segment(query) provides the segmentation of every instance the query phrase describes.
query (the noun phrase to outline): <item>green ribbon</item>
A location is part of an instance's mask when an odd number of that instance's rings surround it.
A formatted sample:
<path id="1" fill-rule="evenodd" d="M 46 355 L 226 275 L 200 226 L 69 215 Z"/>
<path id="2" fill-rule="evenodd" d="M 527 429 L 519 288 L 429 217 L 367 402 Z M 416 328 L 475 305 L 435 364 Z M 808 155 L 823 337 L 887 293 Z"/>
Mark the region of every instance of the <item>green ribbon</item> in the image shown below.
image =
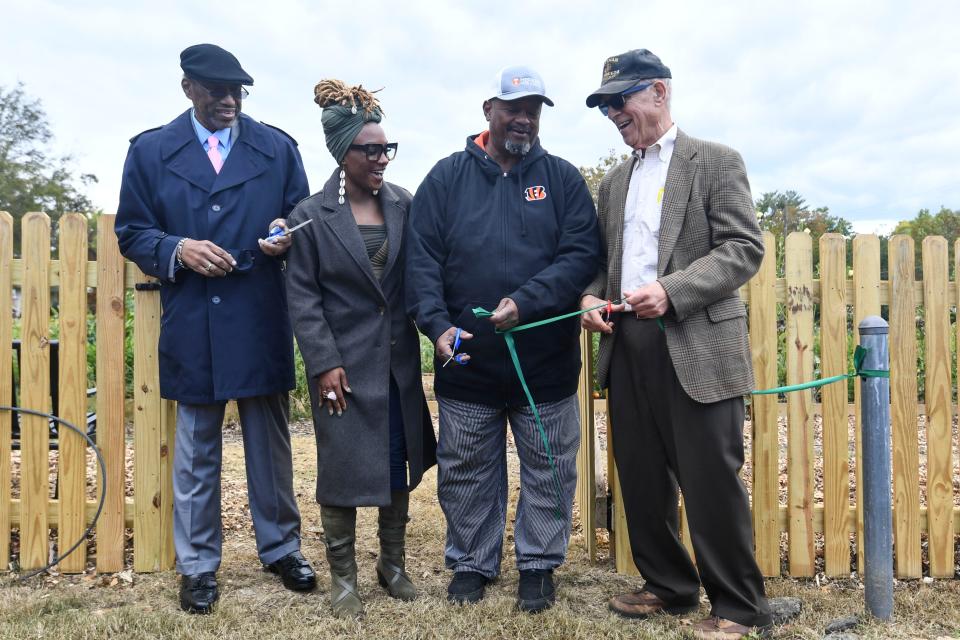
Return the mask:
<path id="1" fill-rule="evenodd" d="M 863 369 L 862 366 L 867 353 L 867 349 L 859 345 L 855 348 L 853 362 L 854 368 L 852 372 L 829 377 L 794 385 L 790 385 L 751 392 L 752 395 L 767 395 L 792 392 L 821 386 L 857 377 L 866 378 L 890 378 L 890 370 L 881 370 Z"/>
<path id="2" fill-rule="evenodd" d="M 496 333 L 502 334 L 515 369 L 534 417 L 539 434 L 544 447 L 556 486 L 557 500 L 555 515 L 558 520 L 563 519 L 564 509 L 562 486 L 546 433 L 538 410 L 521 368 L 516 349 L 513 333 L 526 330 L 584 314 L 590 311 L 606 307 L 610 304 L 619 304 L 619 300 L 615 302 L 601 304 L 585 309 L 560 315 L 514 327 L 505 331 L 496 330 Z M 494 314 L 480 306 L 471 310 L 476 318 L 489 318 Z"/>
<path id="3" fill-rule="evenodd" d="M 513 333 L 538 327 L 606 307 L 610 304 L 619 304 L 623 300 L 619 300 L 596 305 L 588 308 L 517 326 L 505 331 L 495 330 L 503 336 L 514 367 L 523 389 L 532 413 L 549 462 L 556 486 L 557 497 L 556 514 L 557 519 L 563 519 L 564 508 L 562 494 L 562 486 L 546 433 L 539 412 L 524 376 L 516 349 Z M 854 370 L 849 373 L 799 384 L 754 391 L 751 395 L 766 395 L 791 392 L 825 385 L 856 377 L 867 378 L 889 378 L 890 372 L 886 370 L 863 369 L 862 366 L 868 350 L 858 344 L 854 353 Z M 489 318 L 494 314 L 480 306 L 471 310 L 476 318 Z M 657 323 L 661 330 L 665 330 L 662 318 L 657 317 Z"/>

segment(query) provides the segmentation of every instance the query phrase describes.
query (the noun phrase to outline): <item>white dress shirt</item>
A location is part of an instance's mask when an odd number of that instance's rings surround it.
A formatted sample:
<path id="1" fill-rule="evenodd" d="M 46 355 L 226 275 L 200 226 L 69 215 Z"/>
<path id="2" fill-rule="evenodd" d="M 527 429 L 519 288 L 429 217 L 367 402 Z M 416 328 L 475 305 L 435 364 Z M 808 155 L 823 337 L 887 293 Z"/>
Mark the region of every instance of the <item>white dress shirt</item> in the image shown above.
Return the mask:
<path id="1" fill-rule="evenodd" d="M 621 293 L 634 290 L 657 279 L 658 246 L 662 204 L 667 174 L 677 135 L 677 125 L 673 124 L 657 142 L 644 150 L 635 150 L 633 154 L 635 158 L 624 209 L 624 216 Z M 625 310 L 631 310 L 630 305 L 625 303 Z"/>

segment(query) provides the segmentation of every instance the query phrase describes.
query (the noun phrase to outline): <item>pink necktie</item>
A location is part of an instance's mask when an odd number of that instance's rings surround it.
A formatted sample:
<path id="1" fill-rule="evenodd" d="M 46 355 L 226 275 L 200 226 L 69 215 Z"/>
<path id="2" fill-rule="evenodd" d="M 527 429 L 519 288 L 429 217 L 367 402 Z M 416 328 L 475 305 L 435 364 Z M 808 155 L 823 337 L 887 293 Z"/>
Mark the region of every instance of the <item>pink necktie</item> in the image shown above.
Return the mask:
<path id="1" fill-rule="evenodd" d="M 211 135 L 208 139 L 208 149 L 207 154 L 214 168 L 215 172 L 219 174 L 223 164 L 223 160 L 220 152 L 218 148 L 219 140 L 216 135 Z"/>

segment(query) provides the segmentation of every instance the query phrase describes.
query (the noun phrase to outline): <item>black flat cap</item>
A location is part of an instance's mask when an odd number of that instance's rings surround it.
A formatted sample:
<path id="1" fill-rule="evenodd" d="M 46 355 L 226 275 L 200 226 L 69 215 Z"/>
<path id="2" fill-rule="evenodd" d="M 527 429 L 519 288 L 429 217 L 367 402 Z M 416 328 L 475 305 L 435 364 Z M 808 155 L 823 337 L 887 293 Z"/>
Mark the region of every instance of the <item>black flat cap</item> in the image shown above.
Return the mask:
<path id="1" fill-rule="evenodd" d="M 614 56 L 609 57 L 604 63 L 601 86 L 586 99 L 586 105 L 590 108 L 597 106 L 604 96 L 618 94 L 637 85 L 644 80 L 656 78 L 672 78 L 670 70 L 657 56 L 646 49 L 636 49 Z"/>
<path id="2" fill-rule="evenodd" d="M 211 44 L 199 44 L 188 47 L 180 53 L 180 65 L 185 75 L 198 80 L 229 84 L 238 84 L 252 86 L 254 82 L 252 77 L 242 69 L 239 62 L 235 56 L 221 47 Z"/>

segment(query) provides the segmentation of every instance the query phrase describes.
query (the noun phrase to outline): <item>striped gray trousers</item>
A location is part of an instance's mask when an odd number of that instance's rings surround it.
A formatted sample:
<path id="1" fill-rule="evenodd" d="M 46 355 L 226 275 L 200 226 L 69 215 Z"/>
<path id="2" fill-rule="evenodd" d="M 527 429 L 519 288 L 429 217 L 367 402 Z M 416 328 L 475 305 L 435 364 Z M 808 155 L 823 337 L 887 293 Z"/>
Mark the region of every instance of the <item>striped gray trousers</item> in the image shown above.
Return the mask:
<path id="1" fill-rule="evenodd" d="M 514 530 L 517 569 L 553 569 L 564 562 L 571 529 L 572 504 L 576 486 L 576 456 L 579 444 L 579 409 L 576 394 L 562 400 L 537 404 L 560 480 L 562 517 L 557 517 L 557 487 L 533 413 L 529 407 L 503 408 L 439 397 L 438 497 L 447 521 L 445 556 L 446 567 L 456 571 L 475 571 L 491 579 L 499 575 L 508 495 L 506 452 L 506 424 L 509 419 L 520 462 L 520 494 L 517 506 Z"/>

